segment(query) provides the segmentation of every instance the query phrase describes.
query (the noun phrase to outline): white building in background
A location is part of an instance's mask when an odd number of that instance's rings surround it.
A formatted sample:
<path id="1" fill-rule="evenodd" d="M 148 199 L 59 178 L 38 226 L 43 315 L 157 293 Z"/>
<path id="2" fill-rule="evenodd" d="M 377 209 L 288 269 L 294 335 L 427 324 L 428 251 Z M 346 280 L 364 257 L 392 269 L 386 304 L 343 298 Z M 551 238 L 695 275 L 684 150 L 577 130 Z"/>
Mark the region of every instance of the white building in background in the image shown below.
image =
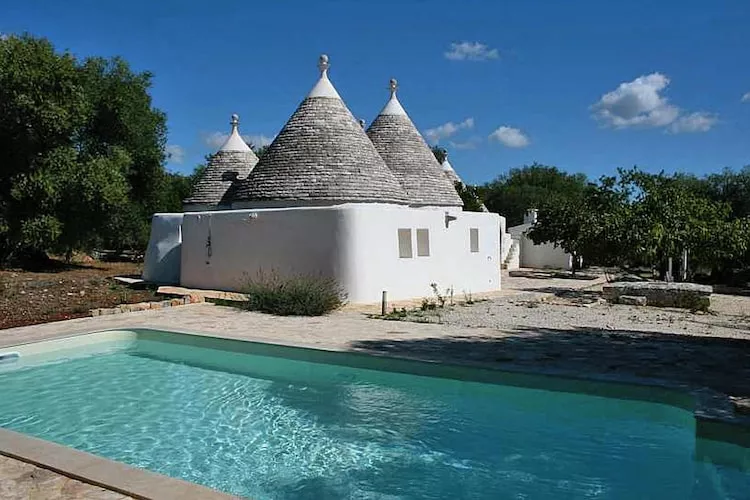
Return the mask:
<path id="1" fill-rule="evenodd" d="M 503 255 L 503 261 L 506 268 L 512 270 L 520 267 L 529 268 L 548 268 L 569 270 L 573 269 L 573 256 L 567 253 L 561 247 L 555 247 L 553 243 L 535 244 L 526 234 L 536 222 L 538 211 L 530 208 L 525 215 L 523 224 L 507 228 L 507 234 L 511 241 L 507 253 Z"/>
<path id="2" fill-rule="evenodd" d="M 267 272 L 283 276 L 314 274 L 336 279 L 343 287 L 352 303 L 378 302 L 384 290 L 392 300 L 429 296 L 434 282 L 442 289 L 452 288 L 455 293 L 492 291 L 500 289 L 500 242 L 504 219 L 496 214 L 462 211 L 462 201 L 396 96 L 397 84 L 392 79 L 390 99 L 366 132 L 355 119 L 328 78 L 328 57 L 320 56 L 320 78 L 256 164 L 243 147 L 233 118 L 232 149 L 218 151 L 237 161 L 230 166 L 213 162 L 187 202 L 185 214 L 155 214 L 143 278 L 154 281 L 177 282 L 188 288 L 240 291 L 250 279 Z"/>

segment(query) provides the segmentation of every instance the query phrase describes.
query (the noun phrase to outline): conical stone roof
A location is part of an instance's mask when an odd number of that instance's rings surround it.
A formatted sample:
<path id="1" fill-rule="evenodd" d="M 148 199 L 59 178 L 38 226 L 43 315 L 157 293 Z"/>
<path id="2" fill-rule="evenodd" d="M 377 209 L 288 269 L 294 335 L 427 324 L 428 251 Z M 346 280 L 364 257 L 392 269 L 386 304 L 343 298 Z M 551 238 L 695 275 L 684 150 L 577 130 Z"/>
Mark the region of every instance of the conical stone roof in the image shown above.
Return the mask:
<path id="1" fill-rule="evenodd" d="M 201 205 L 205 208 L 215 208 L 221 206 L 230 207 L 238 179 L 246 178 L 258 162 L 258 158 L 241 137 L 238 130 L 239 119 L 238 115 L 234 114 L 231 121 L 232 129 L 229 137 L 219 150 L 211 157 L 203 173 L 196 183 L 190 196 L 182 202 L 185 206 Z"/>
<path id="2" fill-rule="evenodd" d="M 451 164 L 448 159 L 448 154 L 449 153 L 445 152 L 445 157 L 443 162 L 441 165 L 444 175 L 455 185 L 457 182 L 465 185 L 462 179 L 458 175 L 453 168 Z M 480 207 L 482 212 L 489 212 L 489 211 L 483 202 L 480 205 Z"/>
<path id="3" fill-rule="evenodd" d="M 361 126 L 348 109 L 327 77 L 328 56 L 321 56 L 319 66 L 322 76 L 268 148 L 263 157 L 247 179 L 240 183 L 235 199 L 236 207 L 268 203 L 272 205 L 314 205 L 351 202 L 373 202 L 407 204 L 406 194 L 394 174 L 386 165 Z"/>
<path id="4" fill-rule="evenodd" d="M 388 166 L 394 173 L 406 191 L 411 206 L 446 206 L 459 207 L 463 204 L 451 181 L 446 177 L 432 152 L 396 97 L 397 82 L 391 79 L 391 96 L 389 101 L 367 130 L 367 134 Z"/>
<path id="5" fill-rule="evenodd" d="M 453 168 L 451 164 L 448 160 L 447 153 L 445 153 L 445 158 L 441 166 L 442 170 L 444 174 L 452 183 L 459 182 L 464 183 Z"/>

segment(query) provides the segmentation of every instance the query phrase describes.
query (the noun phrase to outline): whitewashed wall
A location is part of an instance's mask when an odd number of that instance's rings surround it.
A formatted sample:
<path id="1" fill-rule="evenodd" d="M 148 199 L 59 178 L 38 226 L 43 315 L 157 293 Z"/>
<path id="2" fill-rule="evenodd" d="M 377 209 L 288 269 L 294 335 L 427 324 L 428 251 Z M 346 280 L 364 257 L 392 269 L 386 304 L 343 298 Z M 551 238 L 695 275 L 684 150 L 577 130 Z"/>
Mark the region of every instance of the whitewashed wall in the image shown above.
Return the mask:
<path id="1" fill-rule="evenodd" d="M 352 237 L 350 241 L 349 264 L 355 278 L 348 284 L 353 302 L 372 302 L 378 300 L 382 291 L 386 290 L 391 299 L 397 299 L 432 296 L 431 283 L 437 283 L 441 290 L 451 287 L 459 298 L 464 291 L 474 293 L 500 289 L 500 223 L 497 214 L 470 212 L 450 212 L 456 219 L 446 224 L 445 211 L 440 209 L 429 210 L 425 209 L 388 208 L 374 209 L 363 205 L 350 208 Z M 413 258 L 399 258 L 397 232 L 400 227 L 412 229 Z M 430 237 L 430 257 L 417 256 L 416 229 L 428 228 Z M 470 253 L 470 231 L 472 227 L 479 229 L 479 253 Z"/>
<path id="2" fill-rule="evenodd" d="M 336 278 L 345 287 L 350 303 L 378 302 L 384 289 L 392 300 L 431 295 L 430 283 L 436 282 L 442 290 L 451 286 L 459 297 L 463 291 L 474 293 L 500 289 L 499 260 L 500 223 L 497 214 L 450 211 L 455 219 L 446 223 L 445 211 L 440 209 L 414 209 L 389 205 L 351 204 L 332 207 L 319 207 L 222 211 L 185 214 L 182 229 L 182 265 L 181 284 L 186 287 L 227 290 L 240 290 L 247 277 L 256 275 L 259 270 L 268 271 L 274 270 L 282 274 L 314 273 Z M 398 228 L 411 229 L 413 258 L 399 258 Z M 417 255 L 416 229 L 429 229 L 430 255 L 424 258 Z M 469 230 L 473 227 L 479 229 L 479 253 L 470 252 Z"/>
<path id="3" fill-rule="evenodd" d="M 572 269 L 572 259 L 571 255 L 563 251 L 560 247 L 556 247 L 550 243 L 537 245 L 523 233 L 520 237 L 520 263 L 521 267 L 536 268 L 546 268 L 563 269 L 568 270 Z"/>
<path id="4" fill-rule="evenodd" d="M 178 284 L 180 280 L 181 266 L 181 229 L 183 214 L 156 213 L 152 218 L 149 242 L 144 259 L 143 279 L 150 282 L 160 284 Z"/>
<path id="5" fill-rule="evenodd" d="M 342 254 L 346 249 L 346 239 L 345 222 L 341 213 L 335 210 L 307 209 L 275 209 L 271 210 L 238 210 L 192 213 L 186 213 L 183 220 L 182 269 L 180 285 L 192 288 L 238 291 L 252 278 L 257 277 L 259 272 L 267 273 L 275 272 L 283 276 L 298 274 L 317 274 L 343 280 L 345 269 L 341 266 L 345 259 Z"/>

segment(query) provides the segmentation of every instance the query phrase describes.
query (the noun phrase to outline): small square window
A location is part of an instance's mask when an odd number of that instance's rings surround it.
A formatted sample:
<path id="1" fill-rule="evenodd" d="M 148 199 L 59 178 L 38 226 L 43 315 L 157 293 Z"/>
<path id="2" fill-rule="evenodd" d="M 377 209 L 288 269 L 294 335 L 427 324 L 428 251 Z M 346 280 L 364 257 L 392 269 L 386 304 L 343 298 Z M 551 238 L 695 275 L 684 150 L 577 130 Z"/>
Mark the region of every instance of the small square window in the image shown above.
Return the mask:
<path id="1" fill-rule="evenodd" d="M 429 229 L 416 229 L 417 247 L 417 256 L 430 256 Z"/>
<path id="2" fill-rule="evenodd" d="M 398 229 L 399 258 L 413 258 L 412 250 L 412 246 L 411 229 L 405 228 L 407 229 Z"/>
<path id="3" fill-rule="evenodd" d="M 479 253 L 479 228 L 470 228 L 470 253 Z"/>

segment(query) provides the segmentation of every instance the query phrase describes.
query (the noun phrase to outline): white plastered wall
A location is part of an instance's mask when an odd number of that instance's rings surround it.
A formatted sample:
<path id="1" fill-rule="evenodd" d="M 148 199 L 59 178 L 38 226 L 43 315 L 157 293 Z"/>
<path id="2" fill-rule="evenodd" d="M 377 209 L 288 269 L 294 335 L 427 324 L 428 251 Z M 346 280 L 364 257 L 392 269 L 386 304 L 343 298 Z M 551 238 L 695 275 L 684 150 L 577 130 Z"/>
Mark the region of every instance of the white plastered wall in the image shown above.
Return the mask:
<path id="1" fill-rule="evenodd" d="M 451 287 L 458 296 L 464 291 L 474 293 L 500 289 L 499 260 L 500 220 L 496 214 L 452 211 L 446 227 L 445 209 L 413 209 L 391 205 L 350 204 L 331 207 L 243 210 L 185 214 L 183 225 L 182 270 L 181 284 L 185 287 L 226 290 L 240 290 L 249 277 L 273 270 L 282 275 L 301 274 L 319 274 L 337 279 L 346 290 L 350 303 L 378 302 L 383 291 L 388 291 L 389 300 L 431 296 L 430 283 L 437 283 L 442 290 Z M 411 229 L 413 257 L 399 258 L 398 229 Z M 428 229 L 430 256 L 417 256 L 416 229 Z M 470 227 L 479 229 L 479 252 L 470 252 Z"/>
<path id="2" fill-rule="evenodd" d="M 543 269 L 544 268 L 564 269 L 568 270 L 572 269 L 572 256 L 559 247 L 555 247 L 553 243 L 535 244 L 526 234 L 532 226 L 531 222 L 524 224 L 508 228 L 508 233 L 515 239 L 519 241 L 520 265 L 522 267 Z"/>
<path id="3" fill-rule="evenodd" d="M 449 220 L 446 228 L 446 215 L 443 209 L 419 209 L 389 208 L 373 210 L 366 206 L 352 208 L 352 229 L 350 265 L 356 272 L 356 280 L 350 284 L 353 302 L 376 302 L 384 290 L 388 292 L 389 300 L 432 296 L 431 283 L 436 283 L 442 292 L 451 287 L 459 298 L 463 292 L 474 293 L 500 289 L 499 233 L 500 223 L 496 214 L 469 212 L 449 211 L 454 220 Z M 399 258 L 397 229 L 411 229 L 413 257 L 409 258 Z M 430 257 L 417 256 L 416 229 L 429 229 Z M 470 253 L 470 228 L 477 228 L 479 232 L 479 253 Z"/>
<path id="4" fill-rule="evenodd" d="M 183 214 L 156 213 L 152 218 L 150 237 L 144 260 L 143 279 L 150 282 L 160 284 L 178 284 L 180 279 L 181 255 L 181 229 Z"/>
<path id="5" fill-rule="evenodd" d="M 346 280 L 343 264 L 346 260 L 342 253 L 346 250 L 345 239 L 345 222 L 340 212 L 334 209 L 270 209 L 266 210 L 239 210 L 191 213 L 186 213 L 183 222 L 182 270 L 180 283 L 184 287 L 233 291 L 240 291 L 248 280 L 258 277 L 258 273 L 276 273 L 281 276 L 305 274 L 315 274 L 334 278 L 342 282 Z"/>
<path id="6" fill-rule="evenodd" d="M 520 237 L 520 263 L 521 267 L 534 268 L 546 268 L 563 269 L 568 270 L 572 269 L 572 257 L 559 247 L 555 247 L 553 243 L 536 244 L 523 233 Z"/>

